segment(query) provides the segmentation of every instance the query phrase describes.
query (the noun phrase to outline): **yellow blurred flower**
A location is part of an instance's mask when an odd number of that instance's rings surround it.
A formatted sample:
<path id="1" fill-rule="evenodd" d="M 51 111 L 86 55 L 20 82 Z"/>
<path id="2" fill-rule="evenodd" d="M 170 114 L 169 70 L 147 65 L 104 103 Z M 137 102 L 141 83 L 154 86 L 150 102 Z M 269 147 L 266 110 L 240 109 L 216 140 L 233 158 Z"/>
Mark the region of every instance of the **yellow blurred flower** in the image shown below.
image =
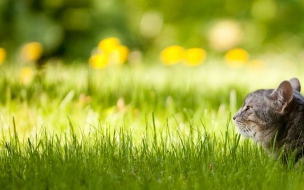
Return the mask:
<path id="1" fill-rule="evenodd" d="M 3 64 L 6 58 L 6 52 L 4 48 L 0 48 L 0 65 Z"/>
<path id="2" fill-rule="evenodd" d="M 129 53 L 129 49 L 126 46 L 120 45 L 116 47 L 111 54 L 111 56 L 113 63 L 118 64 L 123 64 L 128 58 Z"/>
<path id="3" fill-rule="evenodd" d="M 164 49 L 161 53 L 160 57 L 163 63 L 167 65 L 171 65 L 176 64 L 182 60 L 184 50 L 183 47 L 179 46 L 175 45 L 177 46 L 170 46 Z"/>
<path id="4" fill-rule="evenodd" d="M 21 70 L 20 75 L 20 83 L 26 85 L 30 84 L 32 81 L 34 76 L 33 71 L 32 69 L 28 67 L 25 67 Z"/>
<path id="5" fill-rule="evenodd" d="M 105 53 L 105 54 L 109 54 L 113 52 L 114 51 L 116 47 L 120 45 L 120 42 L 118 38 L 112 37 L 110 38 L 106 38 L 100 41 L 98 45 L 99 50 Z"/>
<path id="6" fill-rule="evenodd" d="M 238 68 L 244 66 L 244 64 L 248 61 L 249 55 L 244 49 L 238 48 L 236 48 L 231 50 L 226 53 L 224 58 L 227 65 L 234 68 Z"/>
<path id="7" fill-rule="evenodd" d="M 43 48 L 41 44 L 37 42 L 33 42 L 29 43 L 23 46 L 22 51 L 22 56 L 28 61 L 36 61 L 41 57 L 43 52 Z"/>
<path id="8" fill-rule="evenodd" d="M 184 53 L 184 60 L 187 65 L 192 66 L 196 66 L 204 62 L 206 58 L 206 51 L 204 49 L 200 48 L 189 48 L 191 49 L 187 49 Z"/>
<path id="9" fill-rule="evenodd" d="M 104 53 L 97 53 L 99 54 L 92 55 L 89 60 L 90 65 L 95 69 L 100 69 L 105 68 L 108 64 L 108 56 Z"/>

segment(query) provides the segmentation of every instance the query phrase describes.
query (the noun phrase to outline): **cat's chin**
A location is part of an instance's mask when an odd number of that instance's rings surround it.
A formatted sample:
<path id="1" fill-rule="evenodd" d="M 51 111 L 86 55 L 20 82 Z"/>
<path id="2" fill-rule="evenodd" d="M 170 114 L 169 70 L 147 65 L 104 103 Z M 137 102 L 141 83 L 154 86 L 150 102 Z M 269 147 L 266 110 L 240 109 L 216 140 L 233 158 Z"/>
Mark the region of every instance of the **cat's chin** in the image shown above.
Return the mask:
<path id="1" fill-rule="evenodd" d="M 244 123 L 237 120 L 235 120 L 235 125 L 238 127 L 236 127 L 240 135 L 241 134 L 243 137 L 248 138 L 253 138 L 253 136 L 252 132 Z"/>
<path id="2" fill-rule="evenodd" d="M 252 138 L 252 135 L 248 132 L 244 131 L 238 127 L 237 128 L 239 133 L 245 138 Z"/>

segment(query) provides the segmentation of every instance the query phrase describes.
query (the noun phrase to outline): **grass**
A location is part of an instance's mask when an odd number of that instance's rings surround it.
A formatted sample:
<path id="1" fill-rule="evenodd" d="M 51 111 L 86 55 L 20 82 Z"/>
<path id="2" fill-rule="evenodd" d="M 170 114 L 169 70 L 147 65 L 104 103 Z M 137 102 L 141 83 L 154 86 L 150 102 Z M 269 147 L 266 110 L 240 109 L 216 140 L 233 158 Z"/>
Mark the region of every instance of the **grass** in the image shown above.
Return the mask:
<path id="1" fill-rule="evenodd" d="M 48 65 L 30 85 L 21 85 L 19 79 L 20 66 L 3 65 L 1 69 L 0 82 L 0 101 L 1 105 L 0 116 L 1 135 L 0 146 L 0 189 L 300 189 L 304 178 L 303 167 L 285 166 L 269 157 L 259 146 L 238 135 L 230 117 L 242 103 L 243 99 L 247 93 L 258 88 L 275 88 L 282 80 L 301 75 L 301 66 L 296 65 L 292 67 L 284 65 L 275 68 L 271 65 L 263 70 L 254 71 L 247 68 L 236 70 L 230 69 L 219 63 L 210 62 L 198 68 L 190 68 L 179 65 L 171 67 L 141 65 L 133 66 L 111 67 L 104 70 L 92 70 L 84 65 L 66 66 L 60 64 Z"/>

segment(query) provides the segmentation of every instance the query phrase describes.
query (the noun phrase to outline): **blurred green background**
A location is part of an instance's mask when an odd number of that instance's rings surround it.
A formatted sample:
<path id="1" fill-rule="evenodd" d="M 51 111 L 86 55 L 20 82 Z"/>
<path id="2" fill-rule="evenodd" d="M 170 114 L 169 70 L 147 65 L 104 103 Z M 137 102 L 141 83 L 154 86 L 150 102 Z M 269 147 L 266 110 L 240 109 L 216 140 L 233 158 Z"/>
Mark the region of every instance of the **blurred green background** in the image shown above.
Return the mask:
<path id="1" fill-rule="evenodd" d="M 156 57 L 163 48 L 170 45 L 181 45 L 187 48 L 194 47 L 200 47 L 206 49 L 208 53 L 220 54 L 234 47 L 242 47 L 252 54 L 275 53 L 290 53 L 300 60 L 303 56 L 304 24 L 303 20 L 304 14 L 304 1 L 298 0 L 275 0 L 204 0 L 200 1 L 186 0 L 0 0 L 0 46 L 7 50 L 9 57 L 13 57 L 25 43 L 36 41 L 42 43 L 45 57 L 59 57 L 69 60 L 87 60 L 99 41 L 107 37 L 118 37 L 123 44 L 129 47 L 131 51 L 140 51 L 146 57 Z"/>

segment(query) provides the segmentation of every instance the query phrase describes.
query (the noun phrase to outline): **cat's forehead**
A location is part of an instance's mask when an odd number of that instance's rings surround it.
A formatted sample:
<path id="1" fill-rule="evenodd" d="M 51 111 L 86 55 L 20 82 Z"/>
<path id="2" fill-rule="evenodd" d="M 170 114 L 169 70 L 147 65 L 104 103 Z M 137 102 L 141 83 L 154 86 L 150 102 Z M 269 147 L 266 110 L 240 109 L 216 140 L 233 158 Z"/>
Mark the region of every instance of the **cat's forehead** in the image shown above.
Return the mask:
<path id="1" fill-rule="evenodd" d="M 251 93 L 246 96 L 244 103 L 249 104 L 249 103 L 260 104 L 264 102 L 265 102 L 265 101 L 269 95 L 273 92 L 273 89 L 261 89 L 263 90 L 258 90 Z"/>

